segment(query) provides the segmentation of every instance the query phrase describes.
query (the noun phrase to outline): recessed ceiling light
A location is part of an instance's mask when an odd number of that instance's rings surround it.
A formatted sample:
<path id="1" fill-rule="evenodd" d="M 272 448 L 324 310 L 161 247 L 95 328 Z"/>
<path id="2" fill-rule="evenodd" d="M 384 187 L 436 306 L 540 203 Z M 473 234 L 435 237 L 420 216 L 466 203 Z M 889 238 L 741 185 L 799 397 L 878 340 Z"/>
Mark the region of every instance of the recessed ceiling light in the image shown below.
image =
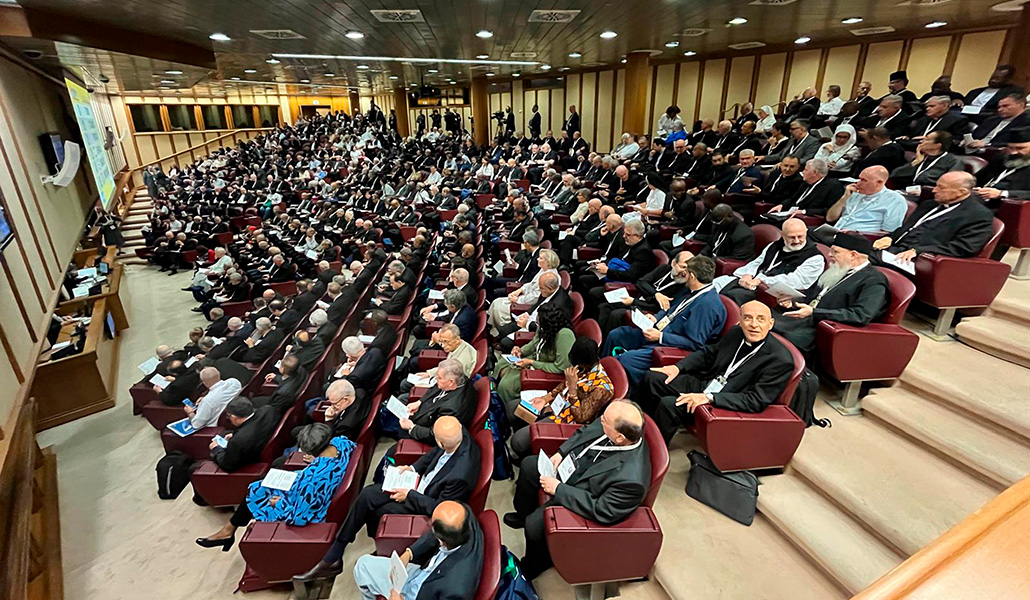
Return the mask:
<path id="1" fill-rule="evenodd" d="M 381 62 L 397 62 L 409 64 L 482 64 L 505 65 L 538 65 L 539 61 L 499 60 L 431 58 L 423 57 L 375 56 L 307 54 L 293 53 L 275 53 L 271 56 L 278 58 L 315 60 L 327 61 L 331 60 L 364 62 L 368 61 Z"/>
<path id="2" fill-rule="evenodd" d="M 258 72 L 254 69 L 245 69 L 244 72 L 248 74 L 253 74 Z"/>
<path id="3" fill-rule="evenodd" d="M 697 52 L 693 51 L 687 51 L 683 53 L 685 57 L 686 56 L 695 56 Z"/>
<path id="4" fill-rule="evenodd" d="M 439 72 L 438 69 L 428 69 L 427 72 L 433 74 L 433 73 L 437 73 Z"/>
<path id="5" fill-rule="evenodd" d="M 679 42 L 677 41 L 670 41 L 665 44 L 665 46 L 670 48 L 674 48 L 679 46 Z"/>
<path id="6" fill-rule="evenodd" d="M 623 64 L 627 63 L 627 59 L 625 58 L 624 58 L 620 60 L 620 63 Z"/>
<path id="7" fill-rule="evenodd" d="M 520 77 L 520 73 L 516 72 L 517 73 L 512 73 L 512 77 Z"/>
<path id="8" fill-rule="evenodd" d="M 325 77 L 330 78 L 335 77 L 335 74 L 331 72 L 328 72 L 324 74 Z"/>
<path id="9" fill-rule="evenodd" d="M 476 33 L 477 38 L 478 37 L 483 38 L 490 38 L 493 36 L 493 32 L 488 30 L 481 30 Z"/>
<path id="10" fill-rule="evenodd" d="M 238 77 L 232 77 L 231 79 L 234 81 L 238 81 L 242 78 Z"/>
<path id="11" fill-rule="evenodd" d="M 477 59 L 484 60 L 489 58 L 489 55 L 487 54 L 480 54 L 476 56 Z"/>
<path id="12" fill-rule="evenodd" d="M 545 64 L 538 67 L 542 70 L 549 70 L 552 68 L 551 65 Z"/>
<path id="13" fill-rule="evenodd" d="M 568 67 L 563 67 L 558 70 L 562 71 L 568 71 L 571 69 Z"/>
<path id="14" fill-rule="evenodd" d="M 208 38 L 215 41 L 229 41 L 232 39 L 225 34 L 216 32 L 217 33 L 212 33 Z"/>
<path id="15" fill-rule="evenodd" d="M 600 34 L 600 37 L 606 39 L 610 39 L 615 38 L 618 34 L 615 32 L 610 30 L 606 30 Z"/>
<path id="16" fill-rule="evenodd" d="M 175 85 L 176 83 L 175 81 L 169 80 L 161 80 L 160 83 L 168 85 Z"/>
<path id="17" fill-rule="evenodd" d="M 310 80 L 308 79 L 303 79 L 302 78 L 301 83 L 310 83 Z"/>
<path id="18" fill-rule="evenodd" d="M 166 69 L 165 74 L 170 75 L 180 75 L 184 73 L 180 70 L 167 70 Z"/>
<path id="19" fill-rule="evenodd" d="M 859 17 L 851 17 L 849 18 L 845 18 L 840 22 L 847 25 L 860 23 L 864 20 Z"/>
<path id="20" fill-rule="evenodd" d="M 392 76 L 388 77 L 392 80 L 396 80 L 400 78 L 397 76 Z"/>
<path id="21" fill-rule="evenodd" d="M 271 64 L 280 64 L 280 62 L 279 60 L 274 58 L 271 58 L 266 60 L 266 63 Z"/>
<path id="22" fill-rule="evenodd" d="M 492 72 L 488 72 L 484 74 L 486 75 L 484 76 L 491 77 L 495 76 L 495 73 Z"/>
<path id="23" fill-rule="evenodd" d="M 795 40 L 795 44 L 805 44 L 812 40 L 811 39 L 811 38 L 807 36 L 804 36 L 800 37 Z"/>
<path id="24" fill-rule="evenodd" d="M 746 23 L 749 21 L 745 18 L 741 17 L 736 17 L 728 21 L 728 24 L 733 25 L 741 25 Z"/>
<path id="25" fill-rule="evenodd" d="M 364 38 L 364 33 L 357 31 L 349 31 L 344 35 L 349 39 L 355 40 Z"/>
<path id="26" fill-rule="evenodd" d="M 370 68 L 368 65 L 360 64 L 356 66 L 357 69 L 362 70 L 366 70 Z"/>
<path id="27" fill-rule="evenodd" d="M 579 52 L 573 52 L 568 54 L 568 56 L 571 58 L 578 58 L 582 57 L 582 54 Z"/>
<path id="28" fill-rule="evenodd" d="M 936 22 L 932 22 L 925 25 L 926 28 L 935 28 L 942 27 L 947 25 L 947 22 L 935 21 Z"/>

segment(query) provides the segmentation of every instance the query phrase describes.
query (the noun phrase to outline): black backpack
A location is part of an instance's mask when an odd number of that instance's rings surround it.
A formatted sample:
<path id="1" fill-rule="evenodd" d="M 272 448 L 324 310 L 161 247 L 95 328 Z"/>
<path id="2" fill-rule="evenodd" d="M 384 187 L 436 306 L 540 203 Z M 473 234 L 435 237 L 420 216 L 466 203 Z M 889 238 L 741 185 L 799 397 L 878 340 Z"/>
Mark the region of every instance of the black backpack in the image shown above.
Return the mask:
<path id="1" fill-rule="evenodd" d="M 803 372 L 790 403 L 791 410 L 804 421 L 807 427 L 814 425 L 825 428 L 831 426 L 830 419 L 817 419 L 814 414 L 814 404 L 820 385 L 818 376 L 807 367 Z"/>
<path id="2" fill-rule="evenodd" d="M 175 499 L 190 482 L 193 463 L 193 459 L 184 453 L 177 451 L 173 451 L 159 460 L 156 467 L 158 488 L 158 494 L 161 499 Z"/>

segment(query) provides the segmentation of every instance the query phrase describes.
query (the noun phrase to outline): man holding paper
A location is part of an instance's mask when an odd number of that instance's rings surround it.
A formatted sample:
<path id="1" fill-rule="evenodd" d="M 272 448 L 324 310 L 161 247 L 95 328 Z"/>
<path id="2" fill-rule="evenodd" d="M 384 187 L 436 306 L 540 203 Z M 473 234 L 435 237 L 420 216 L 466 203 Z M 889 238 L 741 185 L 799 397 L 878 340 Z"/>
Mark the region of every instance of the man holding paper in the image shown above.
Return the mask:
<path id="1" fill-rule="evenodd" d="M 443 416 L 432 426 L 436 446 L 411 466 L 388 466 L 384 482 L 364 487 L 355 500 L 332 545 L 320 562 L 307 573 L 294 577 L 295 581 L 306 582 L 339 574 L 342 569 L 342 558 L 347 546 L 353 542 L 362 528 L 375 533 L 382 516 L 389 514 L 409 514 L 431 516 L 438 505 L 445 501 L 466 502 L 478 479 L 481 465 L 479 447 L 457 419 L 451 416 Z M 405 473 L 417 473 L 414 485 L 393 488 L 394 482 L 400 483 L 403 478 L 396 475 Z"/>
<path id="2" fill-rule="evenodd" d="M 711 285 L 715 272 L 715 262 L 706 256 L 697 256 L 688 260 L 686 272 L 679 277 L 685 280 L 686 290 L 668 303 L 660 302 L 663 306 L 661 311 L 653 315 L 634 316 L 634 325 L 626 325 L 613 330 L 607 338 L 601 354 L 606 356 L 615 354 L 626 371 L 632 385 L 645 376 L 651 364 L 652 349 L 656 346 L 670 346 L 695 351 L 718 334 L 726 321 L 726 311 L 716 289 Z"/>
<path id="3" fill-rule="evenodd" d="M 761 285 L 768 287 L 777 284 L 784 285 L 795 290 L 805 290 L 814 283 L 825 267 L 825 260 L 814 243 L 807 239 L 807 227 L 802 220 L 790 218 L 783 223 L 781 239 L 766 246 L 756 258 L 735 270 L 732 275 L 725 275 L 715 278 L 713 285 L 722 294 L 740 305 L 756 298 L 756 289 Z"/>
<path id="4" fill-rule="evenodd" d="M 591 289 L 590 295 L 598 305 L 598 322 L 605 334 L 625 324 L 625 316 L 628 310 L 637 309 L 647 312 L 656 312 L 663 309 L 685 289 L 687 278 L 687 263 L 694 255 L 686 250 L 677 254 L 671 263 L 659 266 L 635 282 L 636 293 L 635 297 L 631 295 L 622 287 L 607 291 L 601 286 Z"/>
<path id="5" fill-rule="evenodd" d="M 207 391 L 197 402 L 195 409 L 185 406 L 184 410 L 194 429 L 198 430 L 216 425 L 224 409 L 240 392 L 242 388 L 241 383 L 235 379 L 222 379 L 217 368 L 212 366 L 203 368 L 200 372 L 200 378 Z"/>
<path id="6" fill-rule="evenodd" d="M 504 524 L 514 529 L 525 528 L 526 552 L 521 561 L 523 573 L 527 579 L 534 579 L 552 566 L 545 535 L 544 510 L 547 506 L 561 506 L 583 517 L 604 525 L 616 524 L 632 514 L 641 504 L 647 492 L 651 477 L 650 455 L 644 440 L 644 415 L 635 403 L 617 399 L 609 404 L 600 418 L 580 429 L 549 458 L 556 476 L 544 476 L 538 467 L 539 456 L 533 455 L 523 458 L 513 501 L 514 511 L 504 515 Z M 541 489 L 551 498 L 541 506 L 538 494 Z"/>

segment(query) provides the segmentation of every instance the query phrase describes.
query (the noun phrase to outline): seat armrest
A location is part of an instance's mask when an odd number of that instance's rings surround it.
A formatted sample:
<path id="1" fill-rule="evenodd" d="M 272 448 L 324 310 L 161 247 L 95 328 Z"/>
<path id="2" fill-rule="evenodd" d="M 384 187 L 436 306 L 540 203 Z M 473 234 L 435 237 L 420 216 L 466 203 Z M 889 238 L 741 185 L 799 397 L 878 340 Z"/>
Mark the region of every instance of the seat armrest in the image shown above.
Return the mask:
<path id="1" fill-rule="evenodd" d="M 673 347 L 658 346 L 653 348 L 652 353 L 652 367 L 661 367 L 674 365 L 691 353 L 690 351 L 684 349 Z"/>
<path id="2" fill-rule="evenodd" d="M 196 494 L 206 501 L 209 505 L 217 507 L 226 506 L 235 506 L 245 500 L 250 484 L 255 481 L 262 479 L 270 466 L 266 463 L 253 463 L 230 473 L 222 470 L 212 461 L 203 461 L 193 473 L 191 479 Z"/>
<path id="3" fill-rule="evenodd" d="M 447 352 L 441 349 L 433 348 L 428 348 L 420 351 L 418 362 L 419 369 L 423 371 L 435 368 L 447 357 Z"/>
<path id="4" fill-rule="evenodd" d="M 527 344 L 532 340 L 536 333 L 529 331 L 520 331 L 515 332 L 514 342 L 515 346 L 519 346 L 520 347 Z"/>
<path id="5" fill-rule="evenodd" d="M 603 525 L 585 518 L 564 507 L 550 506 L 544 510 L 544 524 L 547 543 L 555 568 L 565 581 L 572 585 L 635 579 L 646 577 L 655 563 L 662 544 L 663 534 L 657 518 L 650 507 L 640 507 L 621 522 L 611 525 Z"/>
<path id="6" fill-rule="evenodd" d="M 930 254 L 922 254 L 915 261 L 915 279 L 918 299 L 938 308 L 956 308 L 985 307 L 991 304 L 1007 280 L 1011 268 L 1008 264 L 984 258 L 959 258 Z"/>
<path id="7" fill-rule="evenodd" d="M 541 390 L 550 391 L 559 385 L 564 379 L 564 375 L 560 373 L 550 373 L 536 369 L 524 369 L 520 371 L 521 390 Z"/>
<path id="8" fill-rule="evenodd" d="M 913 356 L 919 341 L 918 335 L 894 324 L 874 323 L 861 327 L 847 325 L 833 321 L 823 320 L 817 325 L 816 338 L 821 366 L 840 382 L 893 379 L 899 377 Z"/>
<path id="9" fill-rule="evenodd" d="M 577 424 L 560 424 L 549 421 L 540 421 L 530 425 L 531 448 L 534 454 L 538 454 L 542 449 L 549 457 L 557 452 L 560 446 L 576 432 L 582 426 Z"/>
<path id="10" fill-rule="evenodd" d="M 510 314 L 514 317 L 519 314 L 531 311 L 533 305 L 529 304 L 523 304 L 517 303 L 510 306 Z"/>
<path id="11" fill-rule="evenodd" d="M 431 450 L 431 446 L 410 438 L 399 440 L 395 446 L 394 455 L 395 463 L 400 466 L 411 465 L 425 454 Z"/>
<path id="12" fill-rule="evenodd" d="M 430 519 L 423 515 L 401 514 L 388 514 L 381 517 L 375 536 L 376 556 L 390 556 L 393 551 L 400 555 L 425 533 L 431 529 Z"/>
<path id="13" fill-rule="evenodd" d="M 623 288 L 627 290 L 628 293 L 632 295 L 636 294 L 637 290 L 635 285 L 631 283 L 625 282 L 609 282 L 604 285 L 604 292 L 612 291 L 619 288 Z"/>
<path id="14" fill-rule="evenodd" d="M 423 387 L 414 387 L 409 393 L 409 397 L 408 399 L 409 403 L 419 400 L 429 391 L 429 388 Z"/>
<path id="15" fill-rule="evenodd" d="M 805 424 L 789 407 L 782 405 L 770 405 L 759 413 L 746 413 L 719 408 L 704 404 L 695 411 L 693 431 L 717 468 L 724 472 L 786 467 L 800 443 L 805 430 Z"/>
<path id="16" fill-rule="evenodd" d="M 590 247 L 581 247 L 576 249 L 577 255 L 577 259 L 581 261 L 586 261 L 599 259 L 602 255 L 601 249 Z"/>

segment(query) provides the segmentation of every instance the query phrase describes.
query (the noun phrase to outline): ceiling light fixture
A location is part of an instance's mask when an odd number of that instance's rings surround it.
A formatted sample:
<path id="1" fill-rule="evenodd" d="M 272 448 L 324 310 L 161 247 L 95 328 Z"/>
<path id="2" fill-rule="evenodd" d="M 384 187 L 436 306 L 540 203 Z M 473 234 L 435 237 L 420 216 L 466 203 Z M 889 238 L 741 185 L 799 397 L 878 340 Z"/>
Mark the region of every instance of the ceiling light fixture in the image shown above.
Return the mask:
<path id="1" fill-rule="evenodd" d="M 371 67 L 368 66 L 370 65 L 360 64 L 356 66 L 357 69 L 362 70 L 367 70 Z"/>
<path id="2" fill-rule="evenodd" d="M 238 77 L 232 77 L 231 79 L 234 81 L 238 81 L 242 78 Z"/>
<path id="3" fill-rule="evenodd" d="M 582 57 L 582 54 L 579 52 L 573 52 L 568 54 L 568 56 L 571 58 L 578 58 Z"/>
<path id="4" fill-rule="evenodd" d="M 514 73 L 512 73 L 512 77 L 518 78 L 519 76 L 520 78 L 520 73 L 516 72 Z"/>
<path id="5" fill-rule="evenodd" d="M 695 56 L 696 54 L 696 52 L 691 50 L 692 51 L 687 51 L 683 53 L 684 55 L 689 57 L 691 56 Z"/>
<path id="6" fill-rule="evenodd" d="M 546 64 L 539 66 L 540 70 L 549 70 L 552 68 L 551 65 Z"/>
<path id="7" fill-rule="evenodd" d="M 175 81 L 169 80 L 161 80 L 160 83 L 162 84 L 171 85 L 175 85 L 176 83 Z"/>
<path id="8" fill-rule="evenodd" d="M 166 69 L 165 74 L 170 75 L 182 75 L 184 71 L 178 70 L 167 70 Z"/>
<path id="9" fill-rule="evenodd" d="M 223 33 L 216 32 L 211 34 L 208 38 L 214 41 L 222 41 L 220 42 L 230 41 L 231 39 L 230 37 Z"/>
<path id="10" fill-rule="evenodd" d="M 252 74 L 257 73 L 257 70 L 253 69 L 246 69 L 245 68 L 244 73 L 248 74 Z"/>
<path id="11" fill-rule="evenodd" d="M 489 55 L 487 54 L 480 54 L 476 56 L 477 59 L 484 60 L 489 58 Z"/>
<path id="12" fill-rule="evenodd" d="M 600 37 L 604 39 L 610 39 L 614 38 L 618 35 L 615 31 L 607 30 L 600 33 Z"/>
<path id="13" fill-rule="evenodd" d="M 303 79 L 302 78 L 301 83 L 310 83 L 310 80 L 308 79 Z"/>
<path id="14" fill-rule="evenodd" d="M 335 77 L 335 73 L 329 72 L 325 73 L 324 76 L 328 78 L 332 78 Z"/>
<path id="15" fill-rule="evenodd" d="M 488 30 L 481 30 L 476 33 L 476 36 L 480 38 L 484 38 L 484 39 L 493 37 L 493 32 Z"/>
<path id="16" fill-rule="evenodd" d="M 495 76 L 495 73 L 492 72 L 488 72 L 484 74 L 486 75 L 484 76 L 491 77 Z"/>
<path id="17" fill-rule="evenodd" d="M 749 21 L 745 18 L 741 17 L 736 17 L 728 21 L 729 26 L 730 25 L 741 25 L 746 23 Z"/>
<path id="18" fill-rule="evenodd" d="M 855 24 L 863 22 L 863 19 L 859 17 L 849 17 L 851 18 L 846 18 L 841 21 L 841 23 L 846 25 Z"/>
<path id="19" fill-rule="evenodd" d="M 392 76 L 390 76 L 389 79 L 394 80 L 395 80 L 399 79 L 399 77 L 394 75 Z"/>
<path id="20" fill-rule="evenodd" d="M 281 60 L 280 62 L 279 60 L 274 58 L 271 58 L 266 60 L 266 63 L 271 64 L 280 64 Z"/>
<path id="21" fill-rule="evenodd" d="M 620 60 L 621 65 L 622 64 L 626 64 L 628 59 L 624 58 Z"/>
<path id="22" fill-rule="evenodd" d="M 674 48 L 679 46 L 679 42 L 677 41 L 670 41 L 665 44 L 666 47 L 670 48 Z"/>
<path id="23" fill-rule="evenodd" d="M 301 54 L 290 53 L 276 53 L 272 55 L 278 58 L 299 59 L 324 60 L 368 61 L 381 62 L 399 62 L 429 64 L 443 63 L 448 64 L 477 64 L 533 66 L 541 63 L 537 61 L 493 60 L 475 59 L 418 58 L 404 57 L 374 56 L 336 55 Z"/>
<path id="24" fill-rule="evenodd" d="M 937 28 L 942 27 L 947 25 L 947 22 L 935 21 L 936 22 L 932 22 L 925 25 L 926 28 Z"/>
<path id="25" fill-rule="evenodd" d="M 795 40 L 795 44 L 803 45 L 811 41 L 811 38 L 807 36 L 804 36 L 800 37 Z"/>
<path id="26" fill-rule="evenodd" d="M 427 72 L 433 74 L 440 72 L 437 70 L 439 69 L 428 69 Z"/>
<path id="27" fill-rule="evenodd" d="M 565 72 L 563 71 L 568 71 L 571 69 L 568 67 L 562 67 L 558 70 Z"/>
<path id="28" fill-rule="evenodd" d="M 365 37 L 363 33 L 358 31 L 349 31 L 344 35 L 349 39 L 356 40 L 361 39 Z"/>

